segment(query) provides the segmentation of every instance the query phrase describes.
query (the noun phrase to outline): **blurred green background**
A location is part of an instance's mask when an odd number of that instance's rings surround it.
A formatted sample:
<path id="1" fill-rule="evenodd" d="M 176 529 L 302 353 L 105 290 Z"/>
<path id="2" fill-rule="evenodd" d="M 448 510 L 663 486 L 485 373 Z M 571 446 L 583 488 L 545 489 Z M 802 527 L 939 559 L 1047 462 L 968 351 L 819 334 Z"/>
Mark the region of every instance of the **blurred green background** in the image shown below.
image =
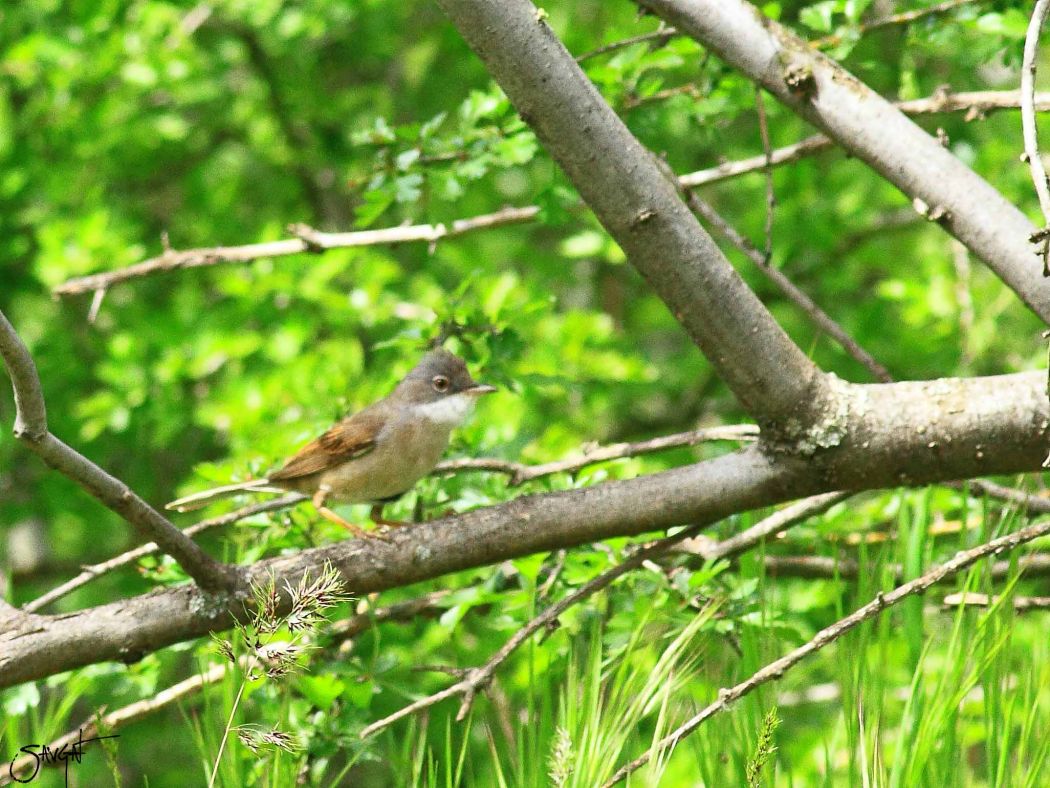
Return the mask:
<path id="1" fill-rule="evenodd" d="M 264 472 L 343 415 L 383 396 L 443 329 L 480 379 L 502 387 L 454 439 L 449 456 L 497 456 L 531 463 L 563 458 L 588 443 L 630 440 L 748 419 L 597 222 L 433 3 L 366 0 L 231 0 L 203 3 L 150 0 L 29 0 L 0 8 L 0 306 L 30 347 L 42 377 L 52 431 L 159 506 L 179 494 Z M 656 731 L 893 583 L 892 563 L 918 570 L 964 545 L 1020 525 L 1025 515 L 947 489 L 863 495 L 814 519 L 768 550 L 861 560 L 861 579 L 795 580 L 767 576 L 760 555 L 711 567 L 683 557 L 669 576 L 646 570 L 565 617 L 563 629 L 510 662 L 467 726 L 451 723 L 452 703 L 362 745 L 356 734 L 365 724 L 450 681 L 412 666 L 480 664 L 529 616 L 558 557 L 535 556 L 383 595 L 377 605 L 449 587 L 440 617 L 376 628 L 293 682 L 256 687 L 240 715 L 297 732 L 305 746 L 297 756 L 256 756 L 231 744 L 226 784 L 355 784 L 583 785 L 646 747 Z M 715 720 L 671 757 L 663 784 L 742 784 L 765 716 L 782 691 L 834 685 L 834 698 L 784 707 L 767 784 L 1021 784 L 1022 776 L 1048 777 L 1036 731 L 1045 730 L 1048 695 L 1045 613 L 1015 620 L 1009 606 L 959 615 L 927 610 L 920 600 L 872 624 Z M 833 150 L 776 170 L 773 260 L 899 379 L 1008 372 L 1041 366 L 1040 324 L 999 281 L 864 165 Z M 1015 89 L 1028 6 L 1019 2 L 978 2 L 860 36 L 860 21 L 933 3 L 767 3 L 761 8 L 810 37 L 842 36 L 829 53 L 886 96 L 916 99 L 947 85 L 953 90 Z M 638 137 L 679 174 L 762 153 L 752 85 L 686 38 L 636 46 L 585 60 L 584 69 Z M 136 544 L 128 525 L 9 439 L 0 441 L 0 547 L 9 601 L 21 605 L 79 570 Z M 294 221 L 330 231 L 442 222 L 535 203 L 540 219 L 437 242 L 348 249 L 154 275 L 111 287 L 90 323 L 90 295 L 55 299 L 50 290 L 71 277 L 123 267 L 173 248 L 244 244 L 283 238 Z M 190 674 L 214 654 L 207 641 L 167 650 L 132 666 L 97 666 L 3 693 L 5 752 L 72 728 L 103 703 L 113 709 Z M 203 785 L 236 683 L 122 731 L 117 759 L 128 785 Z M 426 480 L 387 513 L 423 517 L 692 462 L 733 447 L 710 444 L 596 466 L 509 489 L 500 475 L 475 473 Z M 917 119 L 931 133 L 942 128 L 952 151 L 1036 219 L 1039 214 L 1021 151 L 1019 114 L 1010 110 L 971 120 L 958 112 Z M 342 537 L 302 507 L 205 537 L 213 552 L 241 563 Z M 544 4 L 549 23 L 574 54 L 657 28 L 629 2 L 573 1 Z M 817 330 L 734 250 L 726 252 L 792 337 L 824 368 L 859 383 L 870 375 Z M 764 242 L 765 179 L 760 171 L 700 191 L 760 248 Z M 111 601 L 182 579 L 170 562 L 151 560 L 88 585 L 55 606 L 63 611 Z M 615 561 L 624 541 L 571 551 L 548 592 L 559 597 Z M 766 97 L 773 145 L 789 145 L 813 131 Z M 665 689 L 637 686 L 677 637 L 685 638 Z M 85 786 L 112 781 L 101 753 L 70 772 Z M 641 712 L 616 705 L 616 690 L 655 699 Z M 949 702 L 960 686 L 983 688 L 977 706 Z M 758 512 L 719 525 L 725 535 L 757 520 Z M 0 396 L 0 423 L 13 422 L 13 401 Z M 628 731 L 617 746 L 592 731 Z M 992 587 L 980 569 L 966 587 Z M 935 539 L 930 524 L 956 523 Z"/>

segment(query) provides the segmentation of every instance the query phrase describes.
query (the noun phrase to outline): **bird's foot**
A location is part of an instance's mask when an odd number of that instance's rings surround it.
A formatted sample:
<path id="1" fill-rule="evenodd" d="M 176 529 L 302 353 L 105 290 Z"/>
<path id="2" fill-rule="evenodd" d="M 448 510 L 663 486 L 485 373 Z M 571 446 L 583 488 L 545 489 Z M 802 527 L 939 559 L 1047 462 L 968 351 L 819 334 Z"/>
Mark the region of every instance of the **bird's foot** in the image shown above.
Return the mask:
<path id="1" fill-rule="evenodd" d="M 366 539 L 374 539 L 386 542 L 391 540 L 384 535 L 374 531 L 367 531 L 355 524 L 349 522 L 333 511 L 322 505 L 317 507 L 318 512 L 327 520 L 343 527 L 359 538 Z"/>
<path id="2" fill-rule="evenodd" d="M 370 519 L 378 526 L 382 526 L 390 528 L 398 528 L 408 526 L 414 524 L 409 521 L 401 521 L 385 519 L 382 515 L 383 504 L 377 504 L 371 508 Z"/>

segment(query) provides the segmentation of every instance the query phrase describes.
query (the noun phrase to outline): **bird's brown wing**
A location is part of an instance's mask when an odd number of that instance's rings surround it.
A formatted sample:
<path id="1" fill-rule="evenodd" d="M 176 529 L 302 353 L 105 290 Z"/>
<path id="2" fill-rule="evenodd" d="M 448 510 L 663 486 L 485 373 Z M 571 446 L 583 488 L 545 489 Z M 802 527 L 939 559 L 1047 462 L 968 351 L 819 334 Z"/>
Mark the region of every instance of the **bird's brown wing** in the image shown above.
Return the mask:
<path id="1" fill-rule="evenodd" d="M 376 437 L 384 421 L 376 415 L 363 411 L 339 423 L 305 446 L 277 471 L 268 475 L 268 481 L 282 481 L 306 476 L 332 468 L 364 455 L 374 448 Z"/>

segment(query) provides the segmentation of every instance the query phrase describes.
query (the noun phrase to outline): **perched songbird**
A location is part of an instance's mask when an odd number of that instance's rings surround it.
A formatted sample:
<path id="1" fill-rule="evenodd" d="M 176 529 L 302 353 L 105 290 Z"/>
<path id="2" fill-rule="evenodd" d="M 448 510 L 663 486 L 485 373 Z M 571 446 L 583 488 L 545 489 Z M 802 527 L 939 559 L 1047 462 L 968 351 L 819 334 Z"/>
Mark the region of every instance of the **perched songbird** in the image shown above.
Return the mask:
<path id="1" fill-rule="evenodd" d="M 359 536 L 367 535 L 359 527 L 347 522 L 324 505 L 329 498 L 351 503 L 373 503 L 372 518 L 378 524 L 393 524 L 381 518 L 382 504 L 398 498 L 435 467 L 448 445 L 451 431 L 465 421 L 479 396 L 497 390 L 472 379 L 463 360 L 442 348 L 428 352 L 389 395 L 340 422 L 304 447 L 280 468 L 265 478 L 212 489 L 174 500 L 166 508 L 185 511 L 202 507 L 216 499 L 245 492 L 300 492 L 311 496 L 314 505 L 322 516 L 347 528 Z"/>

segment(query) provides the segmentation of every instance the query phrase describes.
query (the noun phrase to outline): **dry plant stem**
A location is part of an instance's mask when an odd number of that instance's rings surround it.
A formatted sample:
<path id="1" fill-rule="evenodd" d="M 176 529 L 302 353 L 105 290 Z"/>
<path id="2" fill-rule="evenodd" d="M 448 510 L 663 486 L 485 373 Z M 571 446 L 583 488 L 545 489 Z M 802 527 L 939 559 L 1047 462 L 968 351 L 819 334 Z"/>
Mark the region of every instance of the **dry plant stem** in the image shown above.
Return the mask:
<path id="1" fill-rule="evenodd" d="M 244 263 L 268 257 L 276 257 L 341 248 L 416 242 L 436 243 L 441 240 L 488 228 L 530 221 L 540 212 L 537 206 L 505 208 L 497 212 L 456 220 L 449 225 L 429 224 L 340 233 L 327 233 L 314 230 L 304 225 L 293 225 L 290 229 L 296 237 L 275 241 L 237 246 L 194 249 L 181 251 L 166 249 L 161 255 L 123 269 L 68 280 L 52 291 L 57 297 L 102 290 L 129 279 L 161 272 L 231 263 Z"/>
<path id="2" fill-rule="evenodd" d="M 805 424 L 827 394 L 828 379 L 790 339 L 742 279 L 682 201 L 673 173 L 632 135 L 528 0 L 438 0 L 438 3 L 579 192 L 581 197 L 708 360 L 745 409 L 764 427 L 774 427 L 788 419 Z"/>
<path id="3" fill-rule="evenodd" d="M 862 347 L 806 294 L 778 269 L 769 265 L 767 258 L 745 238 L 709 204 L 700 198 L 694 191 L 688 197 L 689 206 L 716 231 L 736 247 L 756 265 L 784 295 L 804 312 L 817 327 L 833 339 L 855 360 L 867 369 L 876 380 L 889 383 L 893 380 L 889 372 Z"/>
<path id="4" fill-rule="evenodd" d="M 367 726 L 361 733 L 361 737 L 365 738 L 387 727 L 400 719 L 428 708 L 447 698 L 459 695 L 464 696 L 455 719 L 462 721 L 468 713 L 479 690 L 483 690 L 491 681 L 496 669 L 519 647 L 538 631 L 554 625 L 558 617 L 571 607 L 607 587 L 617 579 L 663 553 L 698 530 L 702 526 L 692 526 L 639 550 L 616 566 L 592 579 L 575 591 L 552 605 L 532 619 L 511 638 L 481 667 L 466 670 L 464 678 L 446 689 L 408 705 L 392 714 Z"/>
<path id="5" fill-rule="evenodd" d="M 508 486 L 518 486 L 526 482 L 558 473 L 574 473 L 592 464 L 712 441 L 752 441 L 758 439 L 759 431 L 756 425 L 741 424 L 702 429 L 669 435 L 643 441 L 613 444 L 585 450 L 581 456 L 535 465 L 531 465 L 495 458 L 463 458 L 440 463 L 433 473 L 451 473 L 465 471 L 490 471 L 509 475 Z"/>
<path id="6" fill-rule="evenodd" d="M 958 552 L 952 559 L 888 593 L 879 593 L 874 600 L 819 632 L 807 643 L 762 668 L 744 681 L 730 688 L 720 690 L 718 698 L 670 734 L 654 744 L 649 752 L 620 768 L 604 787 L 615 785 L 648 761 L 652 752 L 663 751 L 675 745 L 715 714 L 728 708 L 730 704 L 762 685 L 776 679 L 807 657 L 835 641 L 860 624 L 879 615 L 885 610 L 912 595 L 923 593 L 932 586 L 971 566 L 983 558 L 1014 549 L 1021 545 L 1050 533 L 1050 521 L 1026 527 L 1006 536 L 988 542 L 972 549 Z"/>
<path id="7" fill-rule="evenodd" d="M 1045 234 L 1050 230 L 1050 186 L 1038 147 L 1038 135 L 1034 102 L 1036 73 L 1040 34 L 1050 7 L 1050 0 L 1038 0 L 1035 4 L 1027 31 L 1023 52 L 1021 75 L 1021 112 L 1024 149 L 1044 220 L 1044 232 L 1037 237 L 1033 235 L 1030 240 L 1039 244 L 1039 253 L 1042 257 L 1044 276 L 1050 276 L 1048 261 L 1050 242 Z"/>
<path id="8" fill-rule="evenodd" d="M 213 591 L 231 591 L 239 586 L 240 576 L 238 570 L 215 560 L 123 483 L 61 441 L 48 431 L 45 405 L 38 375 L 30 354 L 5 316 L 0 312 L 0 353 L 13 385 L 16 407 L 14 436 L 48 464 L 74 481 L 112 510 L 119 514 L 145 538 L 154 540 L 192 578 L 203 588 Z"/>
<path id="9" fill-rule="evenodd" d="M 1037 267 L 1031 265 L 1031 251 L 1027 240 L 1035 228 L 1022 212 L 893 105 L 785 27 L 763 16 L 755 6 L 742 0 L 639 0 L 641 6 L 650 10 L 754 80 L 800 116 L 817 127 L 908 195 L 928 206 L 926 213 L 974 252 L 1044 321 L 1050 322 L 1050 294 Z"/>
<path id="10" fill-rule="evenodd" d="M 54 740 L 49 746 L 56 751 L 77 741 L 82 734 L 85 739 L 97 735 L 100 729 L 111 731 L 136 722 L 175 703 L 191 697 L 206 687 L 223 679 L 230 667 L 230 663 L 222 662 L 211 666 L 201 674 L 186 679 L 158 692 L 153 696 L 101 715 L 102 726 L 94 716 L 77 728 Z M 426 613 L 435 614 L 441 610 L 436 603 L 450 592 L 441 590 L 413 599 L 378 608 L 334 623 L 325 633 L 340 641 L 349 639 L 381 623 L 391 621 L 406 622 Z M 36 766 L 35 756 L 26 756 L 14 762 L 14 770 L 17 775 Z M 8 769 L 0 769 L 0 786 L 9 784 Z M 250 665 L 250 659 L 241 658 L 242 669 Z M 62 761 L 48 761 L 54 766 Z"/>
<path id="11" fill-rule="evenodd" d="M 157 543 L 149 542 L 103 562 L 85 567 L 83 572 L 23 606 L 23 610 L 29 613 L 36 612 L 78 589 L 101 576 L 159 551 Z M 307 499 L 305 495 L 293 494 L 277 499 L 257 504 L 250 505 L 226 514 L 205 520 L 183 529 L 182 533 L 192 538 L 203 531 L 232 524 L 250 516 L 285 509 Z"/>

